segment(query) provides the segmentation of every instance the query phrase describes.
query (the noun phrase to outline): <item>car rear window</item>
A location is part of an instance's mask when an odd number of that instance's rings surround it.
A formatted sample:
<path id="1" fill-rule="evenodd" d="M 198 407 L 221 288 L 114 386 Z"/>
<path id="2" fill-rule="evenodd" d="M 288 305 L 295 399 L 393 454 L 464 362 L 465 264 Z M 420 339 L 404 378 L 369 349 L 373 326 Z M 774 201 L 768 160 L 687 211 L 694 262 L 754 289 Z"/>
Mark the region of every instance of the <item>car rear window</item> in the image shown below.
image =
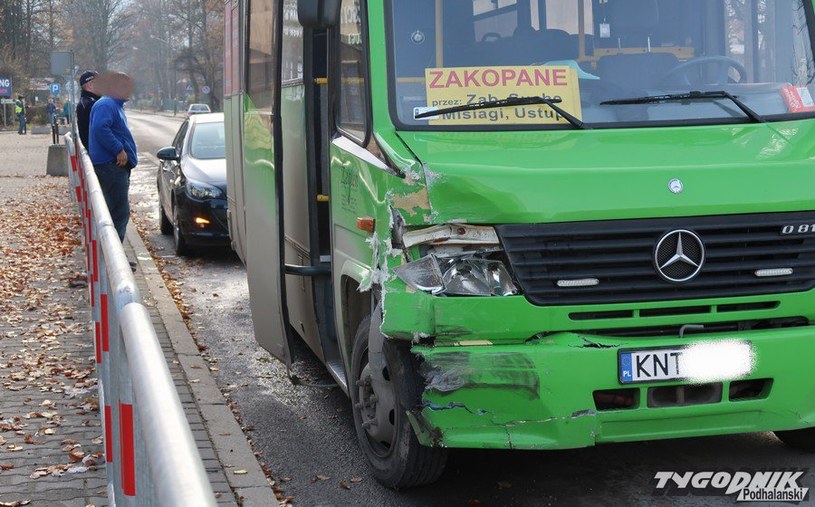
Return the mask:
<path id="1" fill-rule="evenodd" d="M 192 157 L 199 159 L 212 159 L 225 158 L 225 135 L 223 122 L 215 123 L 204 123 L 196 125 L 192 133 L 191 148 L 190 153 Z"/>

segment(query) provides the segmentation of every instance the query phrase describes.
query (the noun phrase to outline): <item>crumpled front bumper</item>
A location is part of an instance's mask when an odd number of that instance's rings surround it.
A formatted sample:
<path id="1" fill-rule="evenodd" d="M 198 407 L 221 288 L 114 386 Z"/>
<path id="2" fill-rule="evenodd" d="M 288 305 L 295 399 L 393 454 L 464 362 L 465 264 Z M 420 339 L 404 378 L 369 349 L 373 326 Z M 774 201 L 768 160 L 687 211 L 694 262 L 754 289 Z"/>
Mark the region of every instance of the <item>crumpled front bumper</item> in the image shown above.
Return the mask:
<path id="1" fill-rule="evenodd" d="M 412 351 L 423 359 L 421 372 L 426 384 L 421 406 L 408 414 L 423 445 L 471 448 L 551 449 L 578 448 L 604 443 L 815 427 L 815 326 L 735 333 L 737 338 L 751 342 L 757 361 L 749 379 L 773 379 L 769 393 L 762 398 L 734 401 L 729 400 L 729 382 L 724 382 L 721 401 L 707 404 L 651 408 L 646 405 L 648 387 L 684 384 L 678 381 L 620 386 L 617 374 L 618 350 L 682 345 L 734 338 L 734 333 L 697 335 L 692 337 L 614 338 L 563 332 L 517 344 L 446 346 L 413 345 Z M 622 387 L 632 387 L 642 390 L 635 408 L 601 411 L 595 404 L 593 394 L 596 390 L 618 389 Z"/>

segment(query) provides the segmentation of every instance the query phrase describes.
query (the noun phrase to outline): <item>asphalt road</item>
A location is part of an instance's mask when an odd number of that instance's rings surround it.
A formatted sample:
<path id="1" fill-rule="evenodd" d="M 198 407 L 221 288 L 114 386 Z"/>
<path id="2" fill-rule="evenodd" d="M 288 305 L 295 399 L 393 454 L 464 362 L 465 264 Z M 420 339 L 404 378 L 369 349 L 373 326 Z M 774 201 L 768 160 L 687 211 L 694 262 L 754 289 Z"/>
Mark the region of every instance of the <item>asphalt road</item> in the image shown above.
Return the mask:
<path id="1" fill-rule="evenodd" d="M 290 384 L 284 367 L 256 345 L 253 337 L 245 272 L 237 256 L 226 250 L 203 251 L 195 258 L 179 259 L 172 254 L 172 241 L 158 230 L 155 152 L 170 143 L 182 119 L 129 112 L 129 121 L 143 157 L 133 174 L 131 197 L 133 208 L 147 240 L 177 283 L 184 303 L 189 309 L 191 329 L 213 358 L 216 380 L 237 405 L 247 431 L 284 494 L 293 496 L 295 505 L 378 506 L 533 506 L 562 504 L 575 505 L 733 505 L 734 497 L 654 496 L 653 476 L 659 471 L 809 468 L 801 484 L 815 489 L 815 455 L 790 450 L 768 433 L 611 445 L 578 450 L 543 452 L 465 450 L 452 453 L 446 472 L 437 484 L 425 488 L 396 492 L 383 488 L 368 475 L 366 462 L 357 446 L 348 399 L 339 389 Z M 331 379 L 317 359 L 303 346 L 298 355 L 307 357 L 293 367 L 310 385 L 331 384 Z M 351 483 L 351 477 L 363 478 L 361 482 Z M 351 489 L 339 487 L 342 479 Z"/>

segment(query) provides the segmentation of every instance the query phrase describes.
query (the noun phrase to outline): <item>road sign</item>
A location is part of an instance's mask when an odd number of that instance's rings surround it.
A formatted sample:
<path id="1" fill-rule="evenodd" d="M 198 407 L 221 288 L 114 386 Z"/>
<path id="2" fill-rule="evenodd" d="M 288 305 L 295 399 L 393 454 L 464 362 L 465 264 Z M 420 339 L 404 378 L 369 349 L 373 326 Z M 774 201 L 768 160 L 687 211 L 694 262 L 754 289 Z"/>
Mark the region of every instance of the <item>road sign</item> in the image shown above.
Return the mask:
<path id="1" fill-rule="evenodd" d="M 0 77 L 0 97 L 11 97 L 13 93 L 12 92 L 12 79 L 7 77 Z"/>
<path id="2" fill-rule="evenodd" d="M 193 85 L 191 84 L 187 84 L 186 89 L 187 92 L 192 92 L 193 90 Z"/>
<path id="3" fill-rule="evenodd" d="M 208 94 L 211 92 L 211 88 L 210 87 L 205 85 L 206 86 L 203 86 L 201 90 L 203 94 Z"/>
<path id="4" fill-rule="evenodd" d="M 2 98 L 4 99 L 0 99 L 0 105 L 10 105 L 14 104 L 14 99 L 8 98 Z"/>
<path id="5" fill-rule="evenodd" d="M 50 91 L 52 95 L 59 95 L 60 93 L 60 84 L 58 83 L 52 83 L 50 86 Z"/>
<path id="6" fill-rule="evenodd" d="M 57 75 L 70 74 L 73 67 L 73 52 L 69 51 L 53 51 L 51 54 L 51 74 Z"/>

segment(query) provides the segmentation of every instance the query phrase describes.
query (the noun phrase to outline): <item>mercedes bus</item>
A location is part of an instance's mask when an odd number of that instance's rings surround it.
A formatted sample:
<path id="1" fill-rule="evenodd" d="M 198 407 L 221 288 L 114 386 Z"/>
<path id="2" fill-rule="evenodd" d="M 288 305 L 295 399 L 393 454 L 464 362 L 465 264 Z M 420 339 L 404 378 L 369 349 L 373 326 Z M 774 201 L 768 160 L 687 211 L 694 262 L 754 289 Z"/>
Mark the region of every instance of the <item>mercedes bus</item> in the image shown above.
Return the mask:
<path id="1" fill-rule="evenodd" d="M 409 487 L 436 481 L 452 448 L 552 450 L 631 441 L 769 431 L 796 448 L 815 451 L 815 79 L 813 2 L 807 0 L 226 0 L 225 97 L 229 186 L 229 225 L 233 246 L 246 265 L 257 342 L 289 365 L 293 340 L 304 340 L 350 397 L 357 436 L 377 480 L 390 487 Z"/>

